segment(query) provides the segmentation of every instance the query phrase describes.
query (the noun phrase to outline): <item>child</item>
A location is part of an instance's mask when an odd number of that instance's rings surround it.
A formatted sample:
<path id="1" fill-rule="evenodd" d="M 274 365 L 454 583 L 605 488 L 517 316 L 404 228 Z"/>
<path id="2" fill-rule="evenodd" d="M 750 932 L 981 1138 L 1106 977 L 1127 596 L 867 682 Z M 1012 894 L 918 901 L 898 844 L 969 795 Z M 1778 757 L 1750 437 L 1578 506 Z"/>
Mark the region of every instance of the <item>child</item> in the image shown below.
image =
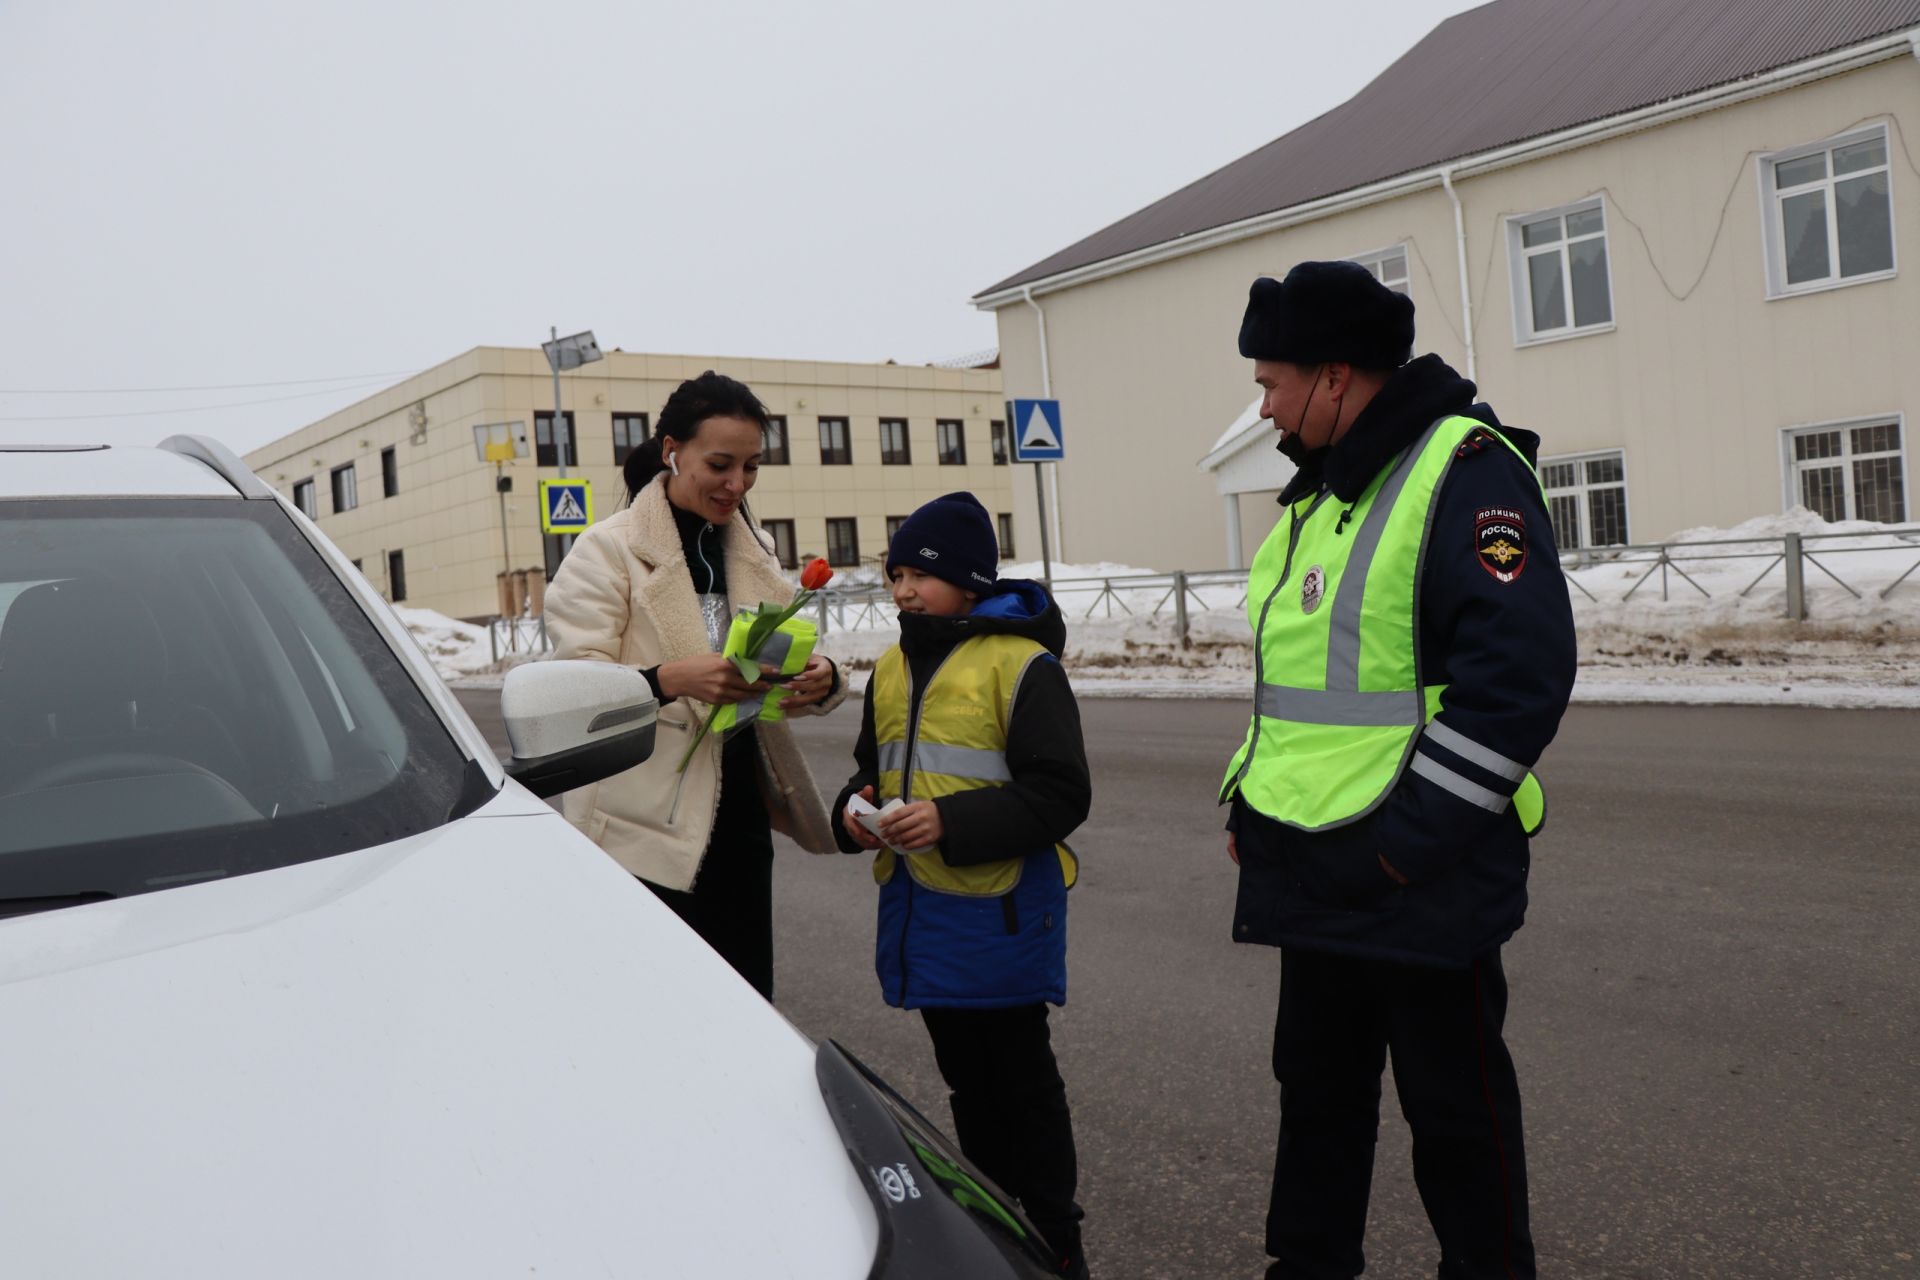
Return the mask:
<path id="1" fill-rule="evenodd" d="M 880 886 L 876 964 L 887 1003 L 922 1012 L 950 1098 L 955 1134 L 967 1158 L 1014 1198 L 1061 1257 L 1064 1274 L 1085 1277 L 1070 1111 L 1049 1040 L 1047 1003 L 1065 1003 L 1067 890 L 1076 878 L 1077 860 L 1062 842 L 1090 812 L 1090 784 L 1076 703 L 1059 660 L 1066 637 L 1061 613 L 1044 588 L 1028 580 L 997 581 L 997 544 L 989 514 L 971 494 L 959 492 L 928 502 L 906 520 L 892 539 L 886 566 L 900 618 L 901 642 L 879 660 L 868 688 L 854 774 L 836 802 L 843 850 L 878 849 L 874 875 Z M 906 801 L 883 818 L 884 847 L 846 809 L 855 793 L 875 805 Z"/>

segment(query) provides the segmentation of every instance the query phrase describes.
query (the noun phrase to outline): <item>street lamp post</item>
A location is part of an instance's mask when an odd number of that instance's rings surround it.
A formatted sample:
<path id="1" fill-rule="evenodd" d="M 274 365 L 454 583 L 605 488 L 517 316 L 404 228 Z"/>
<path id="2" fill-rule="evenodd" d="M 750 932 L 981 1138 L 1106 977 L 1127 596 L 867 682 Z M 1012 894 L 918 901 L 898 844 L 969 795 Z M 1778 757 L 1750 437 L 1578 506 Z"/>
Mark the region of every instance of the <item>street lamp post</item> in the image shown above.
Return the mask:
<path id="1" fill-rule="evenodd" d="M 559 477 L 563 480 L 567 474 L 567 448 L 568 436 L 562 403 L 560 375 L 563 370 L 570 370 L 604 358 L 591 331 L 584 331 L 562 338 L 557 335 L 557 327 L 550 326 L 550 340 L 542 344 L 553 374 L 555 404 L 553 426 Z M 574 542 L 574 534 L 560 534 L 560 555 L 564 558 Z"/>
<path id="2" fill-rule="evenodd" d="M 550 327 L 551 340 L 542 345 L 552 370 L 555 396 L 554 426 L 559 478 L 566 478 L 567 437 L 562 400 L 560 373 L 604 358 L 591 331 L 585 331 L 563 338 L 557 336 L 557 327 Z"/>

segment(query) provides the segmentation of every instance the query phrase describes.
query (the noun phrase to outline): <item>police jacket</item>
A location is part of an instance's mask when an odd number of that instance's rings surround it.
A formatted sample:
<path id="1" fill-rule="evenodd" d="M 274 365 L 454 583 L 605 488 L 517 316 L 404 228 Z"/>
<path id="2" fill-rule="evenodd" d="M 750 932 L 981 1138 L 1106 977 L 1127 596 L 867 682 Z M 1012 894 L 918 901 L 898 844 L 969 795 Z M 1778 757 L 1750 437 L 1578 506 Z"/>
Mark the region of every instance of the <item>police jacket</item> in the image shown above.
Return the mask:
<path id="1" fill-rule="evenodd" d="M 933 798 L 945 832 L 935 851 L 900 858 L 884 851 L 875 862 L 880 885 L 875 965 L 887 1002 L 902 1007 L 1000 1007 L 1065 1000 L 1066 893 L 1076 862 L 1062 843 L 1090 812 L 1091 790 L 1076 702 L 1059 661 L 1066 630 L 1059 609 L 1038 583 L 1010 580 L 966 617 L 902 616 L 899 650 L 884 657 L 867 691 L 854 773 L 834 804 L 836 817 L 853 794 L 870 785 L 882 801 L 901 784 L 901 763 L 911 747 L 917 771 L 940 771 L 942 726 L 969 725 L 970 738 L 986 732 L 994 749 L 961 751 L 960 756 L 1005 756 L 991 783 L 958 789 L 907 782 L 912 798 Z M 836 837 L 845 852 L 861 852 L 836 821 Z M 966 708 L 939 705 L 959 697 L 979 702 Z M 990 637 L 1019 638 L 1026 646 L 984 642 Z"/>
<path id="2" fill-rule="evenodd" d="M 1501 425 L 1489 407 L 1473 402 L 1475 386 L 1430 354 L 1398 369 L 1334 447 L 1306 455 L 1280 501 L 1286 505 L 1322 490 L 1349 504 L 1439 417 L 1461 413 L 1487 425 L 1464 440 L 1435 497 L 1418 583 L 1417 633 L 1423 680 L 1446 687 L 1436 719 L 1448 734 L 1530 767 L 1551 742 L 1571 693 L 1577 663 L 1572 613 L 1538 479 L 1516 452 L 1537 463 L 1538 436 Z M 1242 867 L 1233 930 L 1235 940 L 1454 968 L 1510 938 L 1525 918 L 1529 842 L 1513 809 L 1490 813 L 1408 767 L 1377 807 L 1351 824 L 1311 833 L 1272 820 L 1235 798 L 1229 819 Z M 1475 777 L 1475 764 L 1421 736 L 1416 747 L 1456 776 Z"/>

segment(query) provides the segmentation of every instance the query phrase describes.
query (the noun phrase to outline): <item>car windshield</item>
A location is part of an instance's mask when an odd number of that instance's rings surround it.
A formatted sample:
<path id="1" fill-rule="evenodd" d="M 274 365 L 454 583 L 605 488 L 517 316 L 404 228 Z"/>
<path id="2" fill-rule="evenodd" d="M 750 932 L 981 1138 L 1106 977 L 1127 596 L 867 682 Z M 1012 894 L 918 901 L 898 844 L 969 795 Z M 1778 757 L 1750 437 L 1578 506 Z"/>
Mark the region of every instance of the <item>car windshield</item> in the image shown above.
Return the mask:
<path id="1" fill-rule="evenodd" d="M 376 845 L 438 826 L 483 801 L 490 789 L 359 605 L 277 503 L 239 498 L 0 502 L 0 916 L 285 866 Z"/>

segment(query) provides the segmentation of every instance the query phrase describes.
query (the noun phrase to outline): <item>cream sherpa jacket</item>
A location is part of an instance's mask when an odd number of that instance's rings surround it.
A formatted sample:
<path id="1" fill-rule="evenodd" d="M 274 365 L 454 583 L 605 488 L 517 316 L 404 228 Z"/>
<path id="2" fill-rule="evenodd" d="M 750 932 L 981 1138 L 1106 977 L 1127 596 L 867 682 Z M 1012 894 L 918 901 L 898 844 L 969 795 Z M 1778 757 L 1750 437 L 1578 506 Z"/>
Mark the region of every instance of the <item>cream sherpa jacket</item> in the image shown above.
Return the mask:
<path id="1" fill-rule="evenodd" d="M 665 495 L 663 474 L 642 490 L 629 507 L 596 524 L 578 538 L 546 593 L 547 628 L 558 658 L 599 660 L 642 669 L 712 652 L 677 527 Z M 683 776 L 675 768 L 711 707 L 687 697 L 661 706 L 654 753 L 640 766 L 563 796 L 564 815 L 631 873 L 667 888 L 687 890 L 695 883 L 719 803 L 721 743 L 717 734 L 705 738 Z M 756 726 L 761 758 L 759 780 L 773 826 L 813 853 L 837 853 L 828 815 L 788 724 L 778 722 Z M 781 575 L 767 539 L 736 513 L 725 529 L 726 576 L 732 608 L 790 601 L 795 587 Z M 792 715 L 824 714 L 846 698 L 845 681 L 828 700 Z"/>

